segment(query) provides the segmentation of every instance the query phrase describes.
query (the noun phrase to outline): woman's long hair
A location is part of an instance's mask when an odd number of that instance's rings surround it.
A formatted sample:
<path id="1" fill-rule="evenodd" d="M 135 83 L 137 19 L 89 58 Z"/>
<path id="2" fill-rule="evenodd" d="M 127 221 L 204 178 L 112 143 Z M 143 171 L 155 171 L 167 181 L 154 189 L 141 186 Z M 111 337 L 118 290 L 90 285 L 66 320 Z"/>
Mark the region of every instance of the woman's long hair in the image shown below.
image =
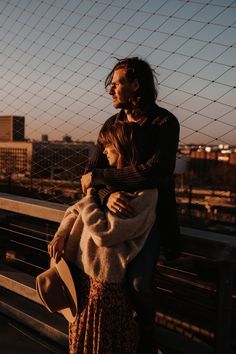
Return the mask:
<path id="1" fill-rule="evenodd" d="M 99 134 L 98 141 L 101 144 L 105 147 L 107 145 L 113 145 L 120 156 L 119 157 L 117 168 L 121 168 L 131 165 L 137 165 L 143 163 L 147 159 L 148 153 L 148 143 L 145 131 L 139 124 L 135 123 L 119 121 L 107 129 L 106 127 L 103 127 Z"/>
<path id="2" fill-rule="evenodd" d="M 158 95 L 158 82 L 154 71 L 149 64 L 145 61 L 137 57 L 130 57 L 122 59 L 117 59 L 118 61 L 112 70 L 108 75 L 105 80 L 105 88 L 108 89 L 112 82 L 114 72 L 119 69 L 126 69 L 126 78 L 130 81 L 137 79 L 139 84 L 139 88 L 133 97 L 131 98 L 132 102 L 132 113 L 136 116 L 140 116 L 141 112 L 145 113 L 149 111 L 152 106 L 154 105 Z"/>

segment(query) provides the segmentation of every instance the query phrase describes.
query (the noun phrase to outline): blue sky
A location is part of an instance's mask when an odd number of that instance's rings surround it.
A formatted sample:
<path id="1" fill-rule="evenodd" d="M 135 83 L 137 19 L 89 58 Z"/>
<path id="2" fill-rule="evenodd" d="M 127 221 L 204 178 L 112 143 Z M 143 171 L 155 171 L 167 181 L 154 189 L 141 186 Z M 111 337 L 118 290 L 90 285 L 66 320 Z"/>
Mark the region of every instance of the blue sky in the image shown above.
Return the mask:
<path id="1" fill-rule="evenodd" d="M 0 5 L 0 114 L 24 115 L 26 119 L 26 134 L 28 138 L 40 139 L 42 134 L 48 134 L 50 139 L 59 139 L 66 134 L 72 135 L 73 139 L 95 140 L 102 123 L 115 112 L 111 100 L 104 90 L 104 79 L 116 61 L 113 57 L 121 57 L 137 55 L 147 60 L 158 74 L 159 88 L 159 103 L 176 114 L 181 124 L 181 142 L 213 144 L 224 143 L 235 144 L 236 139 L 235 118 L 235 93 L 236 71 L 235 66 L 236 50 L 235 46 L 236 30 L 236 1 L 218 0 L 207 1 L 203 0 L 189 1 L 182 0 L 118 1 L 39 0 L 1 0 Z"/>

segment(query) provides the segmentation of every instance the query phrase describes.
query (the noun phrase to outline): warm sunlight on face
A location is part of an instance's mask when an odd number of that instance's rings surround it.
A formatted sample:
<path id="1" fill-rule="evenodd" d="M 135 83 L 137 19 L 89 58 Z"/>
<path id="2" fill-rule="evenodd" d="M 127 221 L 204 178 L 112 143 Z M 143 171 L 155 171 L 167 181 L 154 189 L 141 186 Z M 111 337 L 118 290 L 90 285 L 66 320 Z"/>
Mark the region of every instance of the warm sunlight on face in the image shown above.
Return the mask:
<path id="1" fill-rule="evenodd" d="M 113 101 L 113 106 L 116 108 L 124 108 L 124 109 L 128 108 L 130 104 L 130 100 L 135 92 L 138 88 L 138 83 L 136 79 L 132 82 L 129 82 L 126 77 L 126 69 L 118 69 L 114 71 L 112 82 L 110 88 L 109 93 L 112 97 Z"/>
<path id="2" fill-rule="evenodd" d="M 119 154 L 115 148 L 114 145 L 110 144 L 109 144 L 107 145 L 106 145 L 103 152 L 106 156 L 108 160 L 110 166 L 117 166 L 118 161 L 119 157 Z"/>

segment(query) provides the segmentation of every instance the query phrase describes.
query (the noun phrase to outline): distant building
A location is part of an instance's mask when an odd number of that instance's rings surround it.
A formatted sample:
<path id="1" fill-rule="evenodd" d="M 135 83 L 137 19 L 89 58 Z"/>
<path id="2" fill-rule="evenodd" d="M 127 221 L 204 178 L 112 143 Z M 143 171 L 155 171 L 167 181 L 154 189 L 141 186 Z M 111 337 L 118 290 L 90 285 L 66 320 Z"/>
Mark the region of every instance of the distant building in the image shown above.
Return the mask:
<path id="1" fill-rule="evenodd" d="M 48 143 L 46 144 L 42 142 L 0 142 L 0 173 L 4 173 L 9 174 L 9 173 L 29 175 L 33 178 L 44 178 L 53 179 L 72 180 L 78 178 L 83 172 L 88 159 L 93 152 L 95 147 L 94 144 L 85 142 L 81 143 Z"/>
<path id="2" fill-rule="evenodd" d="M 200 146 L 200 147 L 196 145 L 197 146 L 181 146 L 179 149 L 180 154 L 183 155 L 187 156 L 191 159 L 202 160 L 206 160 L 207 164 L 211 159 L 211 163 L 223 162 L 227 164 L 234 165 L 236 164 L 236 153 L 234 148 L 229 146 L 230 145 L 208 146 Z M 200 162 L 200 166 L 202 169 L 202 162 Z"/>
<path id="3" fill-rule="evenodd" d="M 188 156 L 182 155 L 178 155 L 176 160 L 175 171 L 174 169 L 174 174 L 179 175 L 177 174 L 182 174 L 186 172 L 187 172 L 190 159 Z"/>
<path id="4" fill-rule="evenodd" d="M 94 144 L 80 143 L 74 143 L 72 142 L 69 144 L 65 142 L 59 142 L 55 143 L 49 142 L 48 144 L 42 143 L 33 143 L 32 156 L 32 167 L 31 174 L 33 178 L 44 178 L 66 180 L 73 180 L 80 177 L 83 173 L 88 159 L 91 155 L 94 148 Z"/>
<path id="5" fill-rule="evenodd" d="M 71 143 L 72 141 L 72 137 L 68 135 L 64 135 L 66 136 L 63 136 L 62 141 L 63 139 L 63 142 Z"/>
<path id="6" fill-rule="evenodd" d="M 229 157 L 229 163 L 233 165 L 236 165 L 236 152 L 232 152 Z"/>
<path id="7" fill-rule="evenodd" d="M 25 174 L 30 173 L 31 169 L 31 165 L 32 151 L 33 146 L 32 143 L 24 142 L 0 142 L 0 173 L 10 174 L 11 173 L 21 173 Z"/>
<path id="8" fill-rule="evenodd" d="M 9 115 L 10 116 L 0 116 L 0 141 L 4 142 L 23 141 L 25 140 L 25 118 L 26 117 Z"/>
<path id="9" fill-rule="evenodd" d="M 46 134 L 42 134 L 41 139 L 41 141 L 46 143 L 47 141 L 48 143 L 48 135 Z"/>

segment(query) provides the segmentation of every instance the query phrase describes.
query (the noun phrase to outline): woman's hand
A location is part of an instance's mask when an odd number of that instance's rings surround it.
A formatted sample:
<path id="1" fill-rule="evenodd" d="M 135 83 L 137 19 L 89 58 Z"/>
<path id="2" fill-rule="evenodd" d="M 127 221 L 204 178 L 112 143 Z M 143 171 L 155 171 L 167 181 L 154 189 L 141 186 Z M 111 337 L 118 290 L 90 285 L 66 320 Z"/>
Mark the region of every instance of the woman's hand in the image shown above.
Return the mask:
<path id="1" fill-rule="evenodd" d="M 83 193 L 86 194 L 88 189 L 92 187 L 92 172 L 87 172 L 89 173 L 84 174 L 81 179 L 81 184 Z"/>
<path id="2" fill-rule="evenodd" d="M 107 202 L 107 208 L 112 212 L 122 218 L 128 218 L 136 216 L 136 212 L 134 210 L 129 204 L 131 199 L 133 199 L 133 196 L 128 193 L 121 191 L 118 192 L 115 192 L 111 194 L 110 195 Z"/>
<path id="3" fill-rule="evenodd" d="M 60 259 L 65 247 L 65 239 L 66 238 L 57 236 L 49 243 L 48 248 L 48 252 L 51 258 L 54 258 L 57 264 Z"/>

